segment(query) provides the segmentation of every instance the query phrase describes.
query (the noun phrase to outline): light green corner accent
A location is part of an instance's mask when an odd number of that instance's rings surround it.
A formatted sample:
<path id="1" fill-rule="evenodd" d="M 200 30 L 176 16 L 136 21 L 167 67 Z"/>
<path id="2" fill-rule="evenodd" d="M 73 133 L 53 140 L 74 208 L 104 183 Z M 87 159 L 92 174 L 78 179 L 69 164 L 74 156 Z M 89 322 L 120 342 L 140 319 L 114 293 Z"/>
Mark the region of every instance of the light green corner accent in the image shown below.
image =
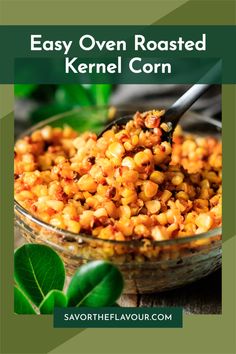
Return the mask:
<path id="1" fill-rule="evenodd" d="M 111 24 L 114 25 L 125 24 L 129 25 L 136 24 L 145 25 L 150 24 L 160 19 L 180 6 L 188 1 L 184 0 L 148 0 L 144 1 L 130 0 L 111 0 L 107 1 L 85 0 L 70 0 L 64 1 L 48 0 L 40 1 L 36 0 L 32 1 L 6 0 L 2 0 L 1 5 L 1 20 L 2 24 L 20 24 L 29 25 L 46 24 L 51 25 L 56 24 L 65 25 L 69 24 L 80 25 L 86 24 L 101 25 Z"/>
<path id="2" fill-rule="evenodd" d="M 12 85 L 0 85 L 0 118 L 1 118 L 5 116 L 11 112 L 14 106 L 14 86 Z"/>

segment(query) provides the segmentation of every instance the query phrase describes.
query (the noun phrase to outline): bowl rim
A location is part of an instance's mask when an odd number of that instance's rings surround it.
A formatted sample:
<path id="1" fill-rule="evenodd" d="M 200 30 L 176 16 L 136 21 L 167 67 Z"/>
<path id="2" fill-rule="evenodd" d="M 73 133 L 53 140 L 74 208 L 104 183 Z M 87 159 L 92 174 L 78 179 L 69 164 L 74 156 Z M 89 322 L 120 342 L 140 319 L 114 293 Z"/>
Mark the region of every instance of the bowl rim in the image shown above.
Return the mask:
<path id="1" fill-rule="evenodd" d="M 130 246 L 138 246 L 142 247 L 147 241 L 146 239 L 142 240 L 131 240 L 123 241 L 100 239 L 91 235 L 83 233 L 76 234 L 67 230 L 55 227 L 41 220 L 29 212 L 18 203 L 14 197 L 14 211 L 16 215 L 16 211 L 31 221 L 44 228 L 55 233 L 60 234 L 64 237 L 68 237 L 73 238 L 77 241 L 81 239 L 85 241 L 95 241 L 103 243 L 107 243 L 115 245 Z M 209 230 L 206 232 L 194 235 L 190 235 L 179 238 L 157 241 L 148 239 L 148 245 L 153 246 L 162 246 L 175 245 L 187 243 L 194 241 L 211 238 L 211 237 L 218 236 L 222 234 L 222 226 Z M 110 106 L 100 106 L 96 107 L 90 106 L 86 106 L 67 111 L 53 116 L 46 119 L 30 127 L 17 137 L 17 139 L 21 138 L 46 125 L 51 123 L 56 120 L 61 119 L 70 114 L 76 113 L 84 110 L 85 109 L 106 109 Z M 193 115 L 202 121 L 211 125 L 218 129 L 222 129 L 222 123 L 212 118 L 190 111 L 185 114 Z M 122 110 L 134 108 L 136 106 L 126 105 L 128 106 L 122 105 L 124 106 L 119 105 L 116 110 Z"/>

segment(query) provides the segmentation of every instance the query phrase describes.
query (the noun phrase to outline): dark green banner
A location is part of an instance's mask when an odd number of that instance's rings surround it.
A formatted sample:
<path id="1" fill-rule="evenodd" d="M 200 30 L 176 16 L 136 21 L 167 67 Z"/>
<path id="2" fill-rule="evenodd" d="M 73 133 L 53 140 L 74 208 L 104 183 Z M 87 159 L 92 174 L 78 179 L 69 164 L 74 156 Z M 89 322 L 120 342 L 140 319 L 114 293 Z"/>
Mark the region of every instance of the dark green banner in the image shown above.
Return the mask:
<path id="1" fill-rule="evenodd" d="M 4 38 L 0 60 L 0 82 L 4 84 L 11 83 L 70 83 L 74 82 L 91 83 L 111 83 L 115 84 L 124 83 L 193 83 L 199 81 L 203 83 L 236 83 L 236 72 L 234 68 L 236 60 L 236 52 L 233 47 L 235 42 L 236 26 L 0 26 L 0 37 Z M 207 81 L 201 78 L 219 59 L 222 63 L 222 75 Z"/>
<path id="2" fill-rule="evenodd" d="M 155 307 L 149 308 L 124 308 L 118 307 L 96 308 L 81 307 L 79 308 L 74 307 L 72 308 L 55 308 L 54 313 L 54 327 L 57 328 L 183 328 L 182 312 L 182 308 L 178 307 L 163 307 L 159 308 Z"/>

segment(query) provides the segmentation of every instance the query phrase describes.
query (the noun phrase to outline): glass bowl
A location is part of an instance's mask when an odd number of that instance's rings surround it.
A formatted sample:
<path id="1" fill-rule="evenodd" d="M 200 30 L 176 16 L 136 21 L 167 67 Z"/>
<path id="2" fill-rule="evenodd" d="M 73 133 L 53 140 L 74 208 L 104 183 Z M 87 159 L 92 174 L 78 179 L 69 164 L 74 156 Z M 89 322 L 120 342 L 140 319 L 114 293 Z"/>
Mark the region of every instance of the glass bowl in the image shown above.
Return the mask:
<path id="1" fill-rule="evenodd" d="M 119 267 L 124 276 L 125 284 L 124 294 L 160 292 L 182 286 L 206 276 L 221 267 L 221 228 L 216 228 L 201 234 L 163 241 L 152 241 L 148 243 L 141 241 L 110 241 L 97 239 L 92 236 L 81 234 L 77 235 L 66 230 L 56 228 L 36 218 L 15 201 L 15 221 L 16 231 L 29 242 L 45 244 L 57 251 L 64 261 L 66 269 L 68 275 L 72 275 L 79 266 L 91 260 L 103 259 L 110 261 Z M 35 130 L 47 125 L 56 127 L 66 124 L 76 128 L 78 120 L 84 123 L 92 113 L 103 119 L 112 112 L 105 108 L 87 107 L 58 115 L 40 123 L 27 130 L 22 136 L 29 135 Z M 185 131 L 201 136 L 208 135 L 214 135 L 220 139 L 220 123 L 207 117 L 190 112 L 181 119 L 180 124 Z M 113 117 L 131 114 L 137 110 L 137 105 L 135 108 L 127 107 L 112 111 Z M 150 109 L 152 108 L 146 107 L 139 110 Z M 86 124 L 81 127 L 86 130 Z M 96 126 L 94 130 L 99 130 Z"/>

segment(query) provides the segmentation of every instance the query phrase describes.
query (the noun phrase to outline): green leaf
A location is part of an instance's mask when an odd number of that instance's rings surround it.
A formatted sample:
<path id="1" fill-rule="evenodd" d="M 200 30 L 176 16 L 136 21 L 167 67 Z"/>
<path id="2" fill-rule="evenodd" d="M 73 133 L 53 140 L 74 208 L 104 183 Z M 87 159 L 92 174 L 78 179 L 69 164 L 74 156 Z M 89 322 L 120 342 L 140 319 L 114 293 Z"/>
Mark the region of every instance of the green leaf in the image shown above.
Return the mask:
<path id="1" fill-rule="evenodd" d="M 75 106 L 89 106 L 93 103 L 92 102 L 89 96 L 89 89 L 79 84 L 69 84 L 65 85 L 60 85 L 55 95 L 56 101 L 62 104 L 71 104 Z"/>
<path id="2" fill-rule="evenodd" d="M 106 105 L 109 103 L 109 99 L 111 94 L 112 85 L 108 84 L 94 84 L 92 85 L 91 86 L 91 91 L 95 105 L 101 106 Z"/>
<path id="3" fill-rule="evenodd" d="M 121 294 L 123 287 L 123 278 L 119 270 L 111 263 L 103 261 L 94 261 L 84 265 L 79 268 L 73 277 L 69 285 L 67 293 L 68 301 L 69 306 L 82 306 L 95 307 L 110 306 L 114 304 Z"/>
<path id="4" fill-rule="evenodd" d="M 16 287 L 14 287 L 14 312 L 17 314 L 36 314 L 36 313 L 29 301 L 20 289 Z"/>
<path id="5" fill-rule="evenodd" d="M 49 292 L 40 305 L 39 308 L 41 314 L 52 314 L 54 310 L 54 307 L 66 307 L 67 305 L 67 298 L 63 292 L 58 290 L 53 290 Z"/>
<path id="6" fill-rule="evenodd" d="M 15 84 L 14 87 L 14 92 L 15 96 L 20 97 L 26 97 L 30 96 L 33 91 L 38 87 L 38 85 L 32 84 Z"/>
<path id="7" fill-rule="evenodd" d="M 14 260 L 14 274 L 16 282 L 21 289 L 34 304 L 39 305 L 50 290 L 56 289 L 61 290 L 63 289 L 65 278 L 65 272 L 64 265 L 62 261 L 55 251 L 54 251 L 49 247 L 44 245 L 26 244 L 15 251 Z"/>

